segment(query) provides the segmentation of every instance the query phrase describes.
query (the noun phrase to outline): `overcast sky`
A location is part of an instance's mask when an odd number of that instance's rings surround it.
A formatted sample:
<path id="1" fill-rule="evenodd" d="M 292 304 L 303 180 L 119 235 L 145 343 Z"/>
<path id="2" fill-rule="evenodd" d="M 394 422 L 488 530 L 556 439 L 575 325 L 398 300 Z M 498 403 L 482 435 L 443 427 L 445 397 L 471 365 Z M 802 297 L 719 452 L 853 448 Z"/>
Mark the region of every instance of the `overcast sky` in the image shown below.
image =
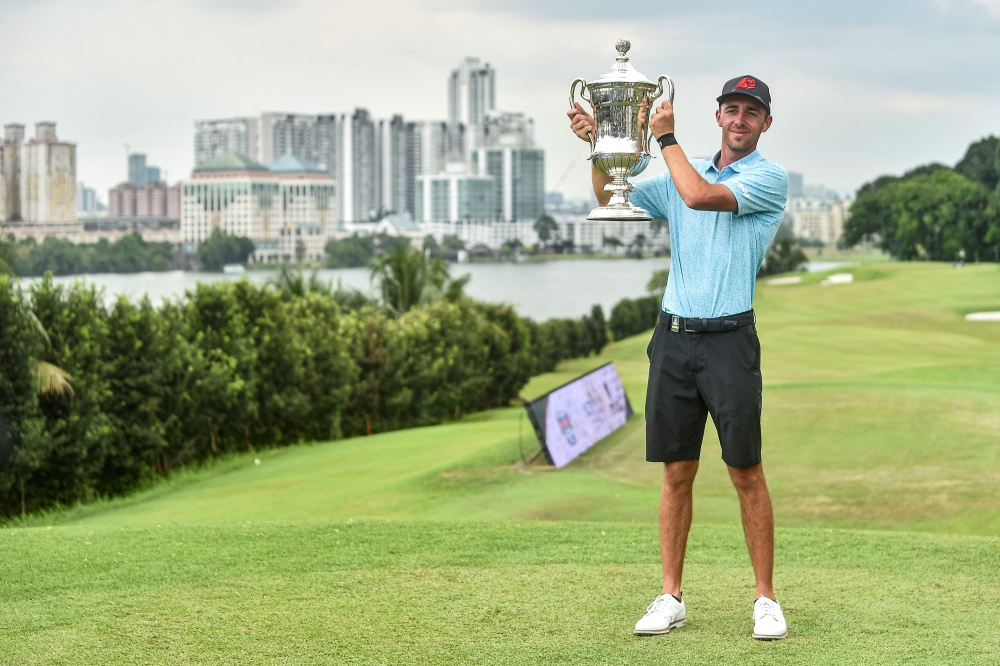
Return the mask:
<path id="1" fill-rule="evenodd" d="M 575 77 L 595 78 L 611 67 L 617 37 L 632 40 L 632 64 L 650 79 L 667 73 L 677 82 L 677 137 L 690 156 L 708 156 L 718 149 L 720 134 L 714 120 L 715 98 L 727 78 L 750 73 L 770 84 L 775 122 L 760 144 L 761 153 L 812 182 L 847 191 L 882 173 L 898 173 L 925 161 L 956 162 L 970 142 L 1000 129 L 1000 0 L 845 0 L 823 3 L 782 0 L 718 3 L 636 0 L 628 3 L 605 0 L 392 0 L 340 2 L 309 0 L 173 0 L 161 2 L 110 0 L 0 0 L 0 123 L 23 122 L 55 120 L 60 138 L 78 143 L 78 178 L 98 189 L 100 196 L 126 177 L 125 144 L 166 170 L 171 183 L 188 175 L 193 165 L 193 120 L 253 114 L 263 111 L 344 112 L 361 105 L 380 117 L 398 113 L 415 120 L 446 117 L 446 76 L 464 56 L 478 56 L 497 68 L 498 106 L 534 117 L 538 143 L 546 149 L 547 188 L 579 197 L 590 187 L 585 145 L 569 133 L 565 113 L 569 84 Z M 663 170 L 658 158 L 643 176 Z"/>

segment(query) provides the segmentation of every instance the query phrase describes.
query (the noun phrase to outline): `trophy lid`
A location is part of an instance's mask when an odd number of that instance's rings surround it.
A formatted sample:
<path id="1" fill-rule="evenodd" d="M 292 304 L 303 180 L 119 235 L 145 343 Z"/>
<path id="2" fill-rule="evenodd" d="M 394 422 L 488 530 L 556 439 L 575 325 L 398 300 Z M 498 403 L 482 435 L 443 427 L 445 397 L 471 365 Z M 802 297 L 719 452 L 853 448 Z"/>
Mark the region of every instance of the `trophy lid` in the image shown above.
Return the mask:
<path id="1" fill-rule="evenodd" d="M 627 55 L 631 45 L 628 39 L 619 39 L 616 44 L 616 48 L 619 54 L 614 65 L 610 71 L 604 74 L 592 82 L 591 85 L 595 85 L 614 83 L 647 84 L 655 87 L 657 84 L 649 80 L 632 66 Z"/>

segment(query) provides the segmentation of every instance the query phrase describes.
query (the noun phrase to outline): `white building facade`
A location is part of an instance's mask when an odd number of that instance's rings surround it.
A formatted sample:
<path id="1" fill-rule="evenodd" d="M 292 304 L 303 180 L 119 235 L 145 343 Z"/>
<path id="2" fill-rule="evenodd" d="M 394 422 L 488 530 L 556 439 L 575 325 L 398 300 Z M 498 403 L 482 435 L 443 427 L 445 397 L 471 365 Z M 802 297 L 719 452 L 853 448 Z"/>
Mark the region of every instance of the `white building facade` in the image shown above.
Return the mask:
<path id="1" fill-rule="evenodd" d="M 470 57 L 463 60 L 457 69 L 451 72 L 448 82 L 448 95 L 449 123 L 469 126 L 481 123 L 488 114 L 496 109 L 495 81 L 495 70 L 487 63 L 482 63 L 478 58 Z"/>
<path id="2" fill-rule="evenodd" d="M 190 180 L 182 184 L 181 211 L 181 234 L 184 243 L 193 246 L 208 239 L 216 228 L 226 234 L 249 237 L 257 247 L 252 257 L 253 262 L 273 263 L 324 259 L 326 241 L 335 235 L 337 224 L 337 185 L 321 168 L 288 156 L 266 167 L 240 156 L 229 155 L 196 168 Z"/>
<path id="3" fill-rule="evenodd" d="M 844 221 L 849 214 L 851 201 L 811 198 L 795 198 L 789 200 L 787 211 L 791 219 L 792 232 L 796 238 L 814 241 L 819 241 L 827 245 L 835 245 L 839 240 L 843 232 Z"/>

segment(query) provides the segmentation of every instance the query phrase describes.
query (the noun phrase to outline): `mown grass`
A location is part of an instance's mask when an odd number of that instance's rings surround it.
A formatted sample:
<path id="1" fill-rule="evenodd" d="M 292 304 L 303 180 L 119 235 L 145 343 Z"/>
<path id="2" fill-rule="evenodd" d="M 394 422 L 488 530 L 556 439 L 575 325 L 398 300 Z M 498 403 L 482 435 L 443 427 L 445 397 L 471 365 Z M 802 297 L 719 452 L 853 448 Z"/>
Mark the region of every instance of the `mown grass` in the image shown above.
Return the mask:
<path id="1" fill-rule="evenodd" d="M 761 644 L 749 638 L 752 580 L 738 527 L 698 526 L 692 535 L 685 586 L 690 624 L 666 637 L 635 638 L 630 629 L 658 584 L 659 565 L 654 525 L 571 522 L 255 522 L 241 524 L 153 525 L 129 528 L 65 527 L 0 531 L 1 664 L 642 664 L 665 663 L 722 664 L 996 664 L 1000 659 L 1000 628 L 995 621 L 1000 592 L 995 580 L 1000 552 L 995 538 L 805 529 L 779 531 L 778 572 L 791 629 L 789 640 Z"/>
<path id="2" fill-rule="evenodd" d="M 645 335 L 614 343 L 601 357 L 576 360 L 531 381 L 523 395 L 534 396 L 610 359 L 615 361 L 639 416 L 563 471 L 517 464 L 535 448 L 533 432 L 517 407 L 478 414 L 441 426 L 242 455 L 179 476 L 128 498 L 31 517 L 0 533 L 0 663 L 662 663 L 962 663 L 1000 664 L 998 623 L 1000 524 L 1000 324 L 963 321 L 967 311 L 1000 310 L 1000 267 L 894 264 L 856 265 L 854 284 L 823 287 L 817 274 L 794 286 L 758 285 L 756 309 L 763 352 L 765 462 L 779 526 L 776 581 L 792 629 L 789 641 L 760 645 L 748 639 L 752 579 L 739 528 L 739 510 L 710 427 L 695 492 L 695 526 L 685 581 L 691 624 L 667 637 L 650 640 L 631 638 L 630 627 L 659 587 L 655 521 L 660 469 L 644 462 L 642 412 L 646 376 Z"/>

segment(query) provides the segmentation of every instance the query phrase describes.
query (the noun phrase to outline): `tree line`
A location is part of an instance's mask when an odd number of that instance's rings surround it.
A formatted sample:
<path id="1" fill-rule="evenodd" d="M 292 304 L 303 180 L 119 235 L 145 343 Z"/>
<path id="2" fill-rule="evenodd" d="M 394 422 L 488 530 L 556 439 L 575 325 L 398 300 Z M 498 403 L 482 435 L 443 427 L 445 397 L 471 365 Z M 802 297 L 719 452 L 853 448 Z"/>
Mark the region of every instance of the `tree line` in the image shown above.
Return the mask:
<path id="1" fill-rule="evenodd" d="M 850 247 L 869 240 L 893 257 L 901 260 L 976 261 L 1000 261 L 1000 137 L 990 136 L 971 144 L 962 159 L 952 167 L 937 163 L 917 167 L 900 176 L 882 176 L 860 187 L 845 225 L 841 244 Z"/>
<path id="2" fill-rule="evenodd" d="M 355 436 L 442 422 L 466 413 L 508 405 L 532 375 L 553 369 L 560 360 L 599 353 L 608 342 L 608 324 L 599 305 L 584 317 L 537 322 L 518 315 L 510 306 L 476 302 L 463 294 L 463 281 L 431 276 L 405 310 L 386 285 L 379 300 L 285 271 L 273 284 L 259 286 L 247 280 L 200 285 L 180 298 L 155 305 L 147 298 L 135 302 L 121 296 L 108 306 L 103 291 L 83 283 L 55 285 L 50 274 L 28 287 L 9 275 L 0 275 L 0 515 L 11 515 L 126 493 L 171 470 L 231 452 Z M 377 268 L 376 284 L 412 277 L 413 266 Z M 433 262 L 422 253 L 402 248 L 411 260 Z"/>
<path id="3" fill-rule="evenodd" d="M 92 244 L 77 244 L 65 239 L 47 237 L 40 244 L 30 237 L 16 242 L 6 241 L 0 243 L 0 267 L 4 266 L 19 275 L 36 277 L 49 272 L 56 276 L 95 273 L 126 273 L 146 271 L 165 271 L 171 269 L 174 256 L 173 245 L 168 242 L 145 242 L 138 233 L 132 233 L 112 242 L 102 239 Z"/>

